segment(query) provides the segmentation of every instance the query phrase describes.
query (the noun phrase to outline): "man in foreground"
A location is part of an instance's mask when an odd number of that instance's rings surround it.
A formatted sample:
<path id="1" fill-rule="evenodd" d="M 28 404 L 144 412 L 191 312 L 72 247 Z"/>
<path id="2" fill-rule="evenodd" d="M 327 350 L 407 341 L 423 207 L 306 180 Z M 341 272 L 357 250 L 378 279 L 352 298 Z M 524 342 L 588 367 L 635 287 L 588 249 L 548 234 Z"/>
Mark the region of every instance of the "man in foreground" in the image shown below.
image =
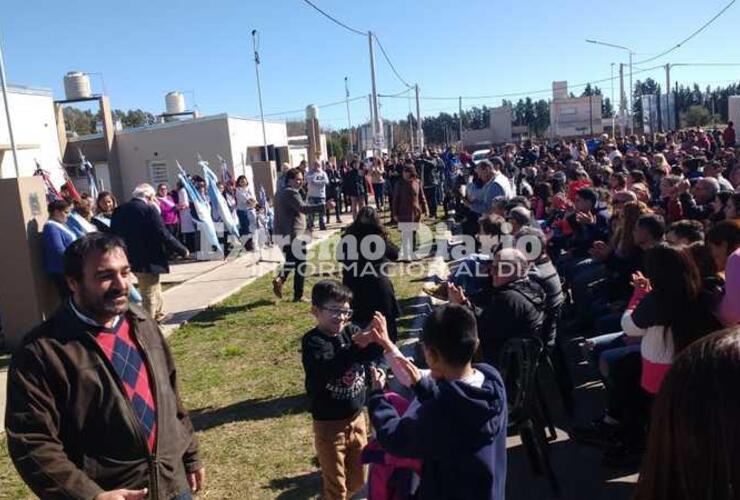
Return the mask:
<path id="1" fill-rule="evenodd" d="M 198 449 L 191 423 L 178 395 L 174 360 L 155 322 L 136 306 L 128 303 L 130 268 L 123 241 L 118 237 L 103 233 L 92 233 L 74 242 L 64 254 L 64 274 L 73 296 L 52 317 L 28 334 L 12 358 L 8 378 L 8 396 L 5 422 L 9 453 L 19 474 L 36 495 L 44 499 L 136 500 L 145 498 L 186 500 L 203 486 L 206 472 L 198 458 Z"/>

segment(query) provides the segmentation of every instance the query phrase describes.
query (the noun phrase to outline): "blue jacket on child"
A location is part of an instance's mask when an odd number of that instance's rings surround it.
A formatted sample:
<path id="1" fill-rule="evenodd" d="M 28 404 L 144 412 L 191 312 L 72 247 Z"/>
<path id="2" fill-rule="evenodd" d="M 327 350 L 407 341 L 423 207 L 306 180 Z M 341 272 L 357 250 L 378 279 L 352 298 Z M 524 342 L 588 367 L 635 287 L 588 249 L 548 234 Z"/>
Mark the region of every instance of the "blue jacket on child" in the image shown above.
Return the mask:
<path id="1" fill-rule="evenodd" d="M 437 382 L 426 376 L 413 388 L 420 405 L 401 416 L 379 390 L 372 393 L 368 404 L 371 420 L 379 442 L 386 451 L 397 456 L 422 459 L 419 499 L 461 499 L 505 500 L 507 401 L 503 382 L 497 370 L 487 364 L 477 364 L 473 366 L 485 376 L 481 388 L 459 381 L 443 381 Z"/>

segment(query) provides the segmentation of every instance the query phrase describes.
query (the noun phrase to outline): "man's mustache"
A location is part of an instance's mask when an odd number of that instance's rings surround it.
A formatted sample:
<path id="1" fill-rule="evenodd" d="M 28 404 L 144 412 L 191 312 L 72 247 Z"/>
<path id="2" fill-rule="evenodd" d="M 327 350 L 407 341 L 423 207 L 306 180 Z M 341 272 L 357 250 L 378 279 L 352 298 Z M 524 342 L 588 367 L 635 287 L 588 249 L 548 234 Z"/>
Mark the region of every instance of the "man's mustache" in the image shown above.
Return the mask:
<path id="1" fill-rule="evenodd" d="M 124 290 L 113 289 L 108 291 L 104 293 L 103 298 L 106 300 L 114 300 L 120 297 L 122 297 L 127 296 L 127 292 L 122 291 Z"/>

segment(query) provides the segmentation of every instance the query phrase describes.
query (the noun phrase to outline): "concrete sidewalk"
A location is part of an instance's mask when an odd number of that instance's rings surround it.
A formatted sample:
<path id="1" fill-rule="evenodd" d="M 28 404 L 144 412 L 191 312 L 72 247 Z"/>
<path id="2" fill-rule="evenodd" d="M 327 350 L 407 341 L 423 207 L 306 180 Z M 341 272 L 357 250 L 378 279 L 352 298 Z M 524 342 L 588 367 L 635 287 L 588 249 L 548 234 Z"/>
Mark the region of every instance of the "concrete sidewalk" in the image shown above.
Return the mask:
<path id="1" fill-rule="evenodd" d="M 196 315 L 209 307 L 222 301 L 257 279 L 277 269 L 283 261 L 282 254 L 277 247 L 263 249 L 261 261 L 258 252 L 245 252 L 234 260 L 212 261 L 178 262 L 171 265 L 170 274 L 162 275 L 161 280 L 165 286 L 172 285 L 163 292 L 165 311 L 169 317 L 162 326 L 163 334 L 168 337 L 180 326 Z M 308 245 L 309 249 L 330 237 L 352 221 L 351 214 L 343 214 L 341 223 L 329 223 L 326 231 L 313 231 L 313 241 Z M 6 400 L 7 368 L 1 368 L 0 373 L 0 416 L 4 417 Z M 4 422 L 0 427 L 0 432 L 4 427 Z"/>
<path id="2" fill-rule="evenodd" d="M 171 267 L 171 272 L 162 283 L 177 283 L 163 293 L 165 311 L 169 316 L 162 326 L 165 336 L 169 336 L 177 328 L 203 310 L 222 301 L 257 279 L 276 270 L 284 260 L 278 247 L 264 248 L 261 257 L 257 251 L 245 252 L 234 260 L 187 263 L 177 264 Z M 351 221 L 351 215 L 344 214 L 342 223 L 330 223 L 325 231 L 313 231 L 313 241 L 307 245 L 309 249 L 330 237 Z"/>

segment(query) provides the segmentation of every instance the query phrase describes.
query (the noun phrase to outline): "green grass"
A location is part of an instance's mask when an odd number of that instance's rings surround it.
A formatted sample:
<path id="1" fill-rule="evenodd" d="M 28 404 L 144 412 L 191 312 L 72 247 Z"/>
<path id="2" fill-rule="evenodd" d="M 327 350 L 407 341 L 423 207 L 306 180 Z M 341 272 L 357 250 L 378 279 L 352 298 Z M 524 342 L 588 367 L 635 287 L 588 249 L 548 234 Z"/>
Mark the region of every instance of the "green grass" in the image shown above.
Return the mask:
<path id="1" fill-rule="evenodd" d="M 319 494 L 320 480 L 314 458 L 313 439 L 310 416 L 306 411 L 300 353 L 300 337 L 314 325 L 308 304 L 273 299 L 270 274 L 257 280 L 223 302 L 201 313 L 169 338 L 176 359 L 181 393 L 198 433 L 203 461 L 206 465 L 208 478 L 205 496 L 212 498 L 311 498 Z M 0 444 L 0 498 L 24 498 L 29 494 L 10 464 L 3 438 Z M 398 274 L 393 279 L 398 300 L 403 301 L 419 294 L 421 283 Z M 312 284 L 325 276 L 310 276 L 306 282 L 306 290 L 310 291 Z M 397 230 L 390 233 L 395 242 L 399 240 Z M 292 283 L 290 279 L 286 286 L 290 296 Z M 320 245 L 332 245 L 336 237 Z"/>

